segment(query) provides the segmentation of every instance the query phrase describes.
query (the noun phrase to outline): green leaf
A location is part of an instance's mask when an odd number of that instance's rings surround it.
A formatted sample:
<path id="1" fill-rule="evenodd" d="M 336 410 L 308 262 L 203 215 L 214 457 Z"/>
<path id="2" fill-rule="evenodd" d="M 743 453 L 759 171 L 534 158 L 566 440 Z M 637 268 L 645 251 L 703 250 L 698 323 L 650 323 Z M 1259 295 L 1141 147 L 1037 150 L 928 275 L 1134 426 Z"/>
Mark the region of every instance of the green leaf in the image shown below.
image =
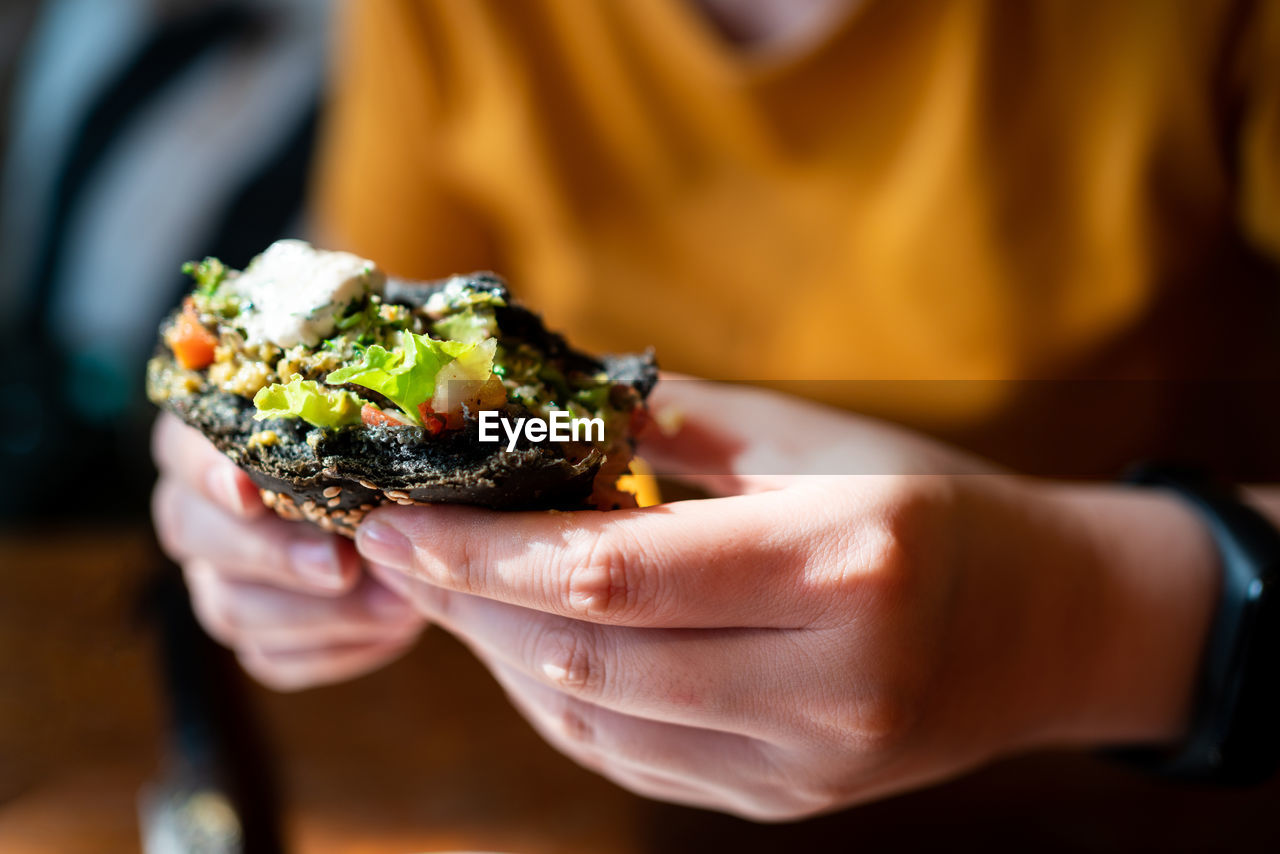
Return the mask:
<path id="1" fill-rule="evenodd" d="M 325 378 L 328 384 L 352 383 L 378 392 L 393 402 L 416 424 L 421 425 L 420 405 L 431 400 L 434 394 L 437 375 L 446 364 L 474 349 L 476 345 L 453 341 L 438 341 L 405 330 L 400 337 L 400 345 L 390 351 L 379 345 L 372 345 L 363 353 L 360 362 L 333 371 Z"/>
<path id="2" fill-rule="evenodd" d="M 224 264 L 218 259 L 213 257 L 208 257 L 200 262 L 185 262 L 181 269 L 184 274 L 192 276 L 197 281 L 197 293 L 206 296 L 212 296 L 226 277 L 227 271 Z"/>
<path id="3" fill-rule="evenodd" d="M 327 389 L 318 383 L 295 376 L 288 384 L 273 384 L 258 391 L 253 400 L 258 411 L 253 417 L 259 421 L 274 417 L 289 418 L 299 418 L 316 427 L 333 428 L 361 423 L 360 411 L 364 401 L 347 390 Z"/>

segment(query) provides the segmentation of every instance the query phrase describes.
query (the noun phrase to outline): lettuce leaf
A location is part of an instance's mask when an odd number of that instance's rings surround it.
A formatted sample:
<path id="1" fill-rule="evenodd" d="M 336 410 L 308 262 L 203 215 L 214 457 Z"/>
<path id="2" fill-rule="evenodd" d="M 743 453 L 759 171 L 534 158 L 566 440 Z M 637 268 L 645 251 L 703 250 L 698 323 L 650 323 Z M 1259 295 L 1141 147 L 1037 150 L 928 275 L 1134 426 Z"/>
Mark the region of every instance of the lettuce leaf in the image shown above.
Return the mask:
<path id="1" fill-rule="evenodd" d="M 419 406 L 431 400 L 434 395 L 437 375 L 445 365 L 474 351 L 477 345 L 458 341 L 439 341 L 404 330 L 400 337 L 400 345 L 390 351 L 378 345 L 372 345 L 366 350 L 358 363 L 341 368 L 328 374 L 325 381 L 330 384 L 352 383 L 378 392 L 393 402 L 416 424 L 422 424 Z"/>
<path id="2" fill-rule="evenodd" d="M 299 418 L 316 427 L 333 428 L 361 423 L 360 410 L 364 402 L 350 391 L 325 388 L 318 383 L 295 376 L 288 384 L 273 384 L 258 391 L 252 400 L 259 411 L 253 417 L 260 421 L 272 417 Z"/>
<path id="3" fill-rule="evenodd" d="M 477 343 L 494 336 L 496 329 L 496 318 L 491 310 L 468 308 L 459 312 L 447 315 L 434 323 L 433 330 L 436 334 L 444 338 L 471 343 Z"/>

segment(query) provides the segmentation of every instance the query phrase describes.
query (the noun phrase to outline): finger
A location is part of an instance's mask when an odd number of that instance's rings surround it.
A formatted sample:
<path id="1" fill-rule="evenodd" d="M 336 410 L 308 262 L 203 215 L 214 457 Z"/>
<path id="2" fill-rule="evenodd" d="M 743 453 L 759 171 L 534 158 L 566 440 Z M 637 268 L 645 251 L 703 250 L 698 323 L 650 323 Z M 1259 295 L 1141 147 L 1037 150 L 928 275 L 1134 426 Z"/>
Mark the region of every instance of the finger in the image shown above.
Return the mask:
<path id="1" fill-rule="evenodd" d="M 353 587 L 360 576 L 360 558 L 349 540 L 320 530 L 311 525 L 286 521 L 273 515 L 250 520 L 235 517 L 179 481 L 166 476 L 160 480 L 153 494 L 153 515 L 158 536 L 167 553 L 179 560 L 197 558 L 216 565 L 229 577 L 322 595 L 341 595 Z"/>
<path id="2" fill-rule="evenodd" d="M 399 657 L 411 647 L 417 635 L 389 641 L 314 649 L 281 651 L 262 648 L 252 643 L 238 650 L 238 657 L 244 669 L 260 682 L 277 691 L 294 691 L 348 680 L 384 667 Z"/>
<path id="3" fill-rule="evenodd" d="M 486 664 L 507 693 L 508 697 L 538 734 L 553 747 L 580 765 L 634 793 L 657 800 L 671 801 L 713 809 L 723 809 L 721 798 L 710 794 L 706 787 L 689 782 L 672 773 L 641 766 L 621 757 L 611 756 L 585 736 L 590 730 L 583 717 L 566 708 L 583 702 L 550 692 L 563 700 L 563 709 L 551 704 L 539 702 L 524 687 L 530 683 L 526 678 L 523 684 L 516 684 L 514 670 L 489 658 Z"/>
<path id="4" fill-rule="evenodd" d="M 953 449 L 878 421 L 780 392 L 740 383 L 724 383 L 677 375 L 664 375 L 648 400 L 658 422 L 669 426 L 644 432 L 638 450 L 658 475 L 694 482 L 714 492 L 748 493 L 775 489 L 800 475 L 845 475 L 919 473 L 947 474 L 990 473 L 994 468 L 987 462 L 959 454 Z"/>
<path id="5" fill-rule="evenodd" d="M 230 580 L 215 568 L 203 562 L 193 561 L 184 568 L 196 614 L 209 633 L 227 645 L 238 646 L 247 640 L 275 649 L 389 641 L 415 634 L 425 623 L 421 616 L 406 600 L 369 578 L 350 594 L 338 598 L 313 596 L 250 583 Z"/>
<path id="6" fill-rule="evenodd" d="M 675 627 L 806 626 L 826 600 L 809 592 L 837 568 L 829 564 L 809 566 L 814 525 L 805 517 L 802 494 L 797 492 L 680 502 L 649 508 L 598 513 L 499 513 L 461 506 L 406 507 L 390 506 L 374 510 L 357 530 L 357 547 L 367 560 L 392 567 L 439 586 L 573 618 L 618 625 Z M 862 535 L 859 526 L 845 524 L 841 540 L 852 541 Z"/>
<path id="7" fill-rule="evenodd" d="M 152 437 L 153 455 L 161 472 L 177 478 L 221 507 L 240 517 L 251 518 L 263 515 L 266 511 L 257 488 L 243 471 L 217 449 L 197 430 L 185 424 L 172 414 L 164 411 L 157 419 Z"/>
<path id="8" fill-rule="evenodd" d="M 535 681 L 502 662 L 486 658 L 486 663 L 512 700 L 543 738 L 563 753 L 623 787 L 647 797 L 757 817 L 779 812 L 795 813 L 795 799 L 779 784 L 768 744 L 744 736 L 653 721 L 621 714 L 557 692 Z"/>
<path id="9" fill-rule="evenodd" d="M 481 653 L 501 661 L 558 692 L 635 717 L 766 738 L 776 729 L 777 710 L 789 706 L 794 678 L 792 643 L 778 630 L 670 630 L 606 627 L 524 609 L 419 583 L 412 595 L 419 611 Z"/>
<path id="10" fill-rule="evenodd" d="M 757 431 L 745 436 L 727 419 L 720 419 L 720 414 L 697 390 L 704 386 L 712 395 L 721 394 L 727 385 L 665 372 L 647 401 L 652 417 L 650 426 L 638 435 L 638 453 L 660 478 L 679 482 L 719 497 L 763 491 L 774 486 L 765 478 L 751 476 L 740 462 L 752 446 L 768 440 Z M 767 423 L 756 407 L 751 414 L 752 420 Z"/>
<path id="11" fill-rule="evenodd" d="M 604 758 L 607 762 L 660 773 L 669 780 L 682 782 L 693 787 L 709 787 L 708 778 L 735 778 L 746 781 L 762 777 L 767 765 L 757 740 L 738 734 L 661 722 L 628 715 L 593 704 L 550 688 L 506 663 L 490 657 L 487 662 L 495 676 L 515 702 L 561 742 Z"/>
<path id="12" fill-rule="evenodd" d="M 515 690 L 507 688 L 508 696 L 537 733 L 554 748 L 585 768 L 636 794 L 657 800 L 677 802 L 692 806 L 723 810 L 725 806 L 721 798 L 712 794 L 704 787 L 692 784 L 672 774 L 636 766 L 624 760 L 609 757 L 593 746 L 584 743 L 578 735 L 581 724 L 572 719 L 567 721 L 561 716 L 545 711 Z"/>

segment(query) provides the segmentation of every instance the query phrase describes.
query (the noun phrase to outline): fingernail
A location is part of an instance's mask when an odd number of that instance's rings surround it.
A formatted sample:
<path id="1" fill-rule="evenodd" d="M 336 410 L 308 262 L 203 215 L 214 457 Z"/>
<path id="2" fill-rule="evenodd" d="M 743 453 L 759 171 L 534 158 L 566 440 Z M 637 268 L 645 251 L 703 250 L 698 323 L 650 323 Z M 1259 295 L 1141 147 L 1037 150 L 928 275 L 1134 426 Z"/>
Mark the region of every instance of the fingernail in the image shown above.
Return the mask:
<path id="1" fill-rule="evenodd" d="M 409 570 L 412 565 L 412 548 L 407 538 L 399 531 L 390 525 L 378 519 L 370 519 L 359 526 L 357 530 L 356 545 L 359 552 L 368 560 L 386 565 L 399 570 Z"/>
<path id="2" fill-rule="evenodd" d="M 332 542 L 303 540 L 292 543 L 287 547 L 291 564 L 298 575 L 310 582 L 327 589 L 340 589 L 344 583 L 341 566 Z"/>
<path id="3" fill-rule="evenodd" d="M 241 515 L 245 514 L 245 506 L 236 479 L 236 471 L 227 465 L 217 465 L 210 468 L 206 476 L 209 489 L 212 496 L 222 504 L 236 513 Z"/>

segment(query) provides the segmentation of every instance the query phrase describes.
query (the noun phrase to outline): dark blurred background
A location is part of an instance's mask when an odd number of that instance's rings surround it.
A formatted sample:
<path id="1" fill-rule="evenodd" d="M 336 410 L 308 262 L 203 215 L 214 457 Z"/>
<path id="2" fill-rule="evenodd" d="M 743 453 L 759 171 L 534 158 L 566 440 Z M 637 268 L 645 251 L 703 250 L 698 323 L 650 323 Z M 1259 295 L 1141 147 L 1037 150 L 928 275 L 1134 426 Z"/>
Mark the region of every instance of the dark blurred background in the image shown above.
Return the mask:
<path id="1" fill-rule="evenodd" d="M 150 530 L 147 497 L 155 475 L 147 450 L 152 411 L 141 382 L 158 321 L 187 288 L 179 266 L 187 260 L 215 254 L 238 266 L 281 234 L 303 232 L 302 207 L 325 64 L 329 3 L 316 0 L 5 0 L 0 7 L 0 362 L 7 367 L 0 383 L 0 653 L 0 851 L 136 851 L 144 838 L 149 850 L 278 850 L 282 839 L 267 754 L 243 679 L 232 660 L 195 627 L 176 568 L 160 555 Z"/>
<path id="2" fill-rule="evenodd" d="M 0 222 L 0 297 L 4 364 L 28 366 L 0 379 L 0 469 L 23 489 L 4 489 L 0 515 L 12 519 L 66 514 L 68 483 L 76 483 L 76 494 L 95 496 L 93 512 L 135 515 L 150 481 L 145 452 L 146 425 L 152 416 L 142 392 L 142 370 L 160 317 L 186 287 L 178 269 L 184 260 L 216 255 L 239 267 L 277 236 L 303 230 L 300 211 L 315 130 L 316 106 L 323 80 L 328 4 L 319 0 L 212 2 L 208 0 L 124 0 L 112 3 L 53 0 L 7 4 L 4 32 L 6 128 Z"/>
<path id="3" fill-rule="evenodd" d="M 147 497 L 154 475 L 146 450 L 153 411 L 142 395 L 143 368 L 160 317 L 188 287 L 178 268 L 186 260 L 215 254 L 237 268 L 277 236 L 308 234 L 303 210 L 318 113 L 322 109 L 330 4 L 323 0 L 0 0 L 0 477 L 0 852 L 126 851 L 199 850 L 396 851 L 469 848 L 531 851 L 872 850 L 921 850 L 962 843 L 1017 850 L 1280 850 L 1276 786 L 1234 793 L 1167 786 L 1090 756 L 1039 757 L 1007 762 L 955 783 L 799 825 L 767 827 L 637 799 L 573 765 L 537 740 L 480 667 L 443 633 L 430 632 L 408 658 L 354 683 L 284 696 L 255 687 L 193 624 L 175 569 L 158 554 L 148 522 Z"/>

